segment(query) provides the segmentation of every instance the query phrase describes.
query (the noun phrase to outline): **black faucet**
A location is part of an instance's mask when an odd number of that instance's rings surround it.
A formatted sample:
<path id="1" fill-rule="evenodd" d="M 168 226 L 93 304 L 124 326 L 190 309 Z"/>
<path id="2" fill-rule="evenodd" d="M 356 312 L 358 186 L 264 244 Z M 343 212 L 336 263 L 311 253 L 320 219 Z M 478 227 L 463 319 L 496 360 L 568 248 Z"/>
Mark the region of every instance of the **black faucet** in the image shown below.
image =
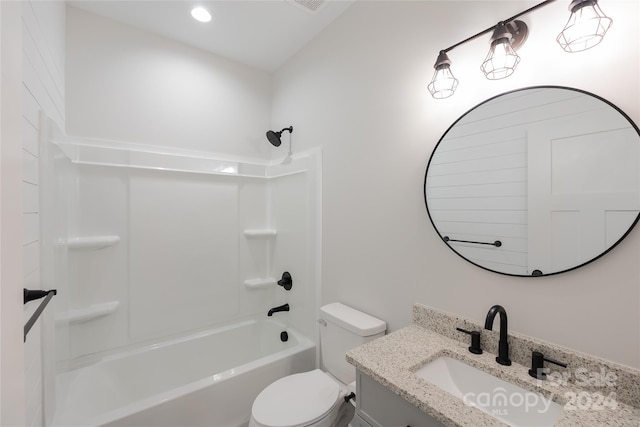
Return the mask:
<path id="1" fill-rule="evenodd" d="M 510 366 L 512 362 L 509 358 L 509 349 L 507 339 L 507 314 L 505 309 L 499 305 L 493 305 L 490 309 L 487 315 L 485 323 L 485 329 L 492 330 L 495 316 L 499 313 L 500 317 L 500 327 L 499 350 L 496 359 L 498 363 L 506 366 Z"/>
<path id="2" fill-rule="evenodd" d="M 267 315 L 270 316 L 277 312 L 288 311 L 290 310 L 289 304 L 287 302 L 286 304 L 276 307 L 272 308 L 269 310 Z"/>

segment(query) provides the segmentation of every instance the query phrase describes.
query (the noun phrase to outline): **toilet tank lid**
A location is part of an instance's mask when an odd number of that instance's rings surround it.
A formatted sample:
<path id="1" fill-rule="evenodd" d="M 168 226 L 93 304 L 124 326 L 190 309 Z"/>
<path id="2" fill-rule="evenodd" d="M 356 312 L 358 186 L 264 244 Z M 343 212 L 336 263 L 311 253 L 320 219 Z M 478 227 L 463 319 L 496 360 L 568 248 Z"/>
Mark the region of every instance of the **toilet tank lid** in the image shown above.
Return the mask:
<path id="1" fill-rule="evenodd" d="M 326 320 L 330 321 L 360 336 L 366 337 L 377 334 L 386 330 L 386 322 L 340 303 L 332 303 L 320 307 L 321 317 Z"/>

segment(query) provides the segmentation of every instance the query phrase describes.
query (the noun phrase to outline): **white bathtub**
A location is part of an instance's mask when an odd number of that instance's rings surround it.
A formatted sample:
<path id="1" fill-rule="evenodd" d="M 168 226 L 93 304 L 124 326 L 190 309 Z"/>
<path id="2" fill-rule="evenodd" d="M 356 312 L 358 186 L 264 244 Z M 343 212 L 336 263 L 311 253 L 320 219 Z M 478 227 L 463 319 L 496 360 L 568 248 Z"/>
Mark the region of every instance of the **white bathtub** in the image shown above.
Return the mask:
<path id="1" fill-rule="evenodd" d="M 196 426 L 229 427 L 245 426 L 249 419 L 252 402 L 263 388 L 277 379 L 290 374 L 309 370 L 315 367 L 315 344 L 288 328 L 289 338 L 287 342 L 280 341 L 280 332 L 286 329 L 275 320 L 259 321 L 246 321 L 235 325 L 201 333 L 105 358 L 96 364 L 59 374 L 57 378 L 57 402 L 53 426 L 121 426 L 150 427 L 162 426 L 179 427 Z"/>

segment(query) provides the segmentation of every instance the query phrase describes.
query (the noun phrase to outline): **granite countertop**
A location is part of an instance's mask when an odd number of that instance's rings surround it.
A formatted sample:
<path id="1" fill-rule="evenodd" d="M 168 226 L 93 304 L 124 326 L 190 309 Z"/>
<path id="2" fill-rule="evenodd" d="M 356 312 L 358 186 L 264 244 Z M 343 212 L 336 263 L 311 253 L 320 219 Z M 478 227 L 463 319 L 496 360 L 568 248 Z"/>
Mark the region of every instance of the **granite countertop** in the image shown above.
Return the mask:
<path id="1" fill-rule="evenodd" d="M 549 381 L 539 381 L 527 375 L 529 367 L 514 362 L 511 366 L 502 366 L 495 362 L 495 354 L 486 351 L 480 355 L 471 354 L 468 350 L 469 344 L 452 339 L 427 328 L 413 324 L 349 351 L 346 356 L 347 361 L 359 370 L 404 399 L 447 426 L 499 426 L 506 425 L 476 408 L 464 404 L 462 400 L 448 393 L 436 386 L 414 375 L 415 371 L 440 356 L 446 355 L 531 391 L 538 392 L 566 407 L 555 426 L 599 426 L 636 427 L 640 426 L 640 408 L 616 401 L 607 401 L 606 405 L 587 407 L 583 404 L 574 406 L 573 411 L 570 405 L 565 406 L 569 402 L 569 396 L 575 396 L 582 391 L 574 385 L 555 384 Z"/>

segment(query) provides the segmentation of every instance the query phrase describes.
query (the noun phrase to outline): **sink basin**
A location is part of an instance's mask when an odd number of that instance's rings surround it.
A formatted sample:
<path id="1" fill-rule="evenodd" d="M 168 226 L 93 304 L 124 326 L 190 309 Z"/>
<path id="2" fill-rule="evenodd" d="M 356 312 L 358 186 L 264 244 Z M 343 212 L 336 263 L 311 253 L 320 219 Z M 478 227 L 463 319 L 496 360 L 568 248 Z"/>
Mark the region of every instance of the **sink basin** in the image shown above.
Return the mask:
<path id="1" fill-rule="evenodd" d="M 523 426 L 553 426 L 563 412 L 563 407 L 539 393 L 530 391 L 496 377 L 448 356 L 441 356 L 415 372 L 415 375 L 435 385 L 460 399 L 466 404 L 477 408 L 497 419 L 513 427 Z"/>

